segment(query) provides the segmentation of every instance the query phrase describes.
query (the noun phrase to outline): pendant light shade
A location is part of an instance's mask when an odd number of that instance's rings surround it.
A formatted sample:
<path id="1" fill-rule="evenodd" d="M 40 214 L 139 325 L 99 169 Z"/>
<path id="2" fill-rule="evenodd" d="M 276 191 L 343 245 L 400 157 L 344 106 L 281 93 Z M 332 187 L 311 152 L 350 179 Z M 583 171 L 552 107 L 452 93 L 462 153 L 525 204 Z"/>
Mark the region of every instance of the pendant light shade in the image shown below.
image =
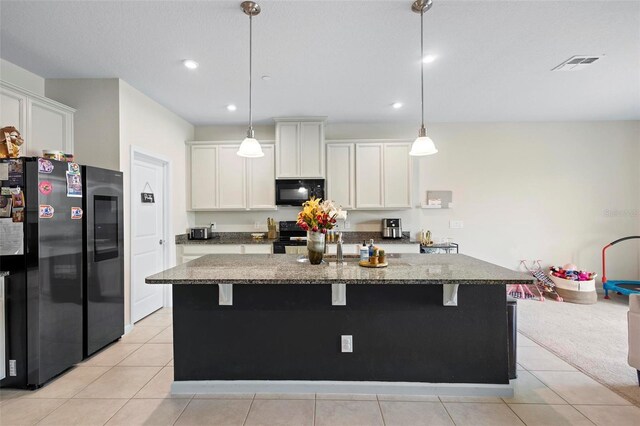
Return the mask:
<path id="1" fill-rule="evenodd" d="M 250 158 L 258 158 L 264 156 L 264 152 L 263 152 L 259 143 L 253 136 L 253 131 L 247 135 L 247 136 L 242 142 L 237 153 L 238 156 Z"/>
<path id="2" fill-rule="evenodd" d="M 256 158 L 263 157 L 264 155 L 259 142 L 255 139 L 253 126 L 252 125 L 252 18 L 260 13 L 261 9 L 259 5 L 252 1 L 246 1 L 241 3 L 241 7 L 244 13 L 249 16 L 249 39 L 249 94 L 249 128 L 247 132 L 247 137 L 242 142 L 237 152 L 238 156 L 249 158 Z"/>
<path id="3" fill-rule="evenodd" d="M 419 135 L 413 143 L 409 155 L 412 156 L 423 156 L 436 154 L 438 151 L 432 139 L 426 136 L 426 128 L 422 127 Z"/>
<path id="4" fill-rule="evenodd" d="M 409 155 L 412 156 L 421 156 L 432 155 L 438 152 L 433 141 L 426 134 L 426 129 L 424 123 L 424 38 L 424 13 L 432 7 L 432 0 L 415 0 L 412 4 L 412 11 L 420 14 L 421 24 L 421 38 L 420 42 L 421 52 L 421 103 L 422 123 L 419 131 L 419 135 L 413 143 Z"/>

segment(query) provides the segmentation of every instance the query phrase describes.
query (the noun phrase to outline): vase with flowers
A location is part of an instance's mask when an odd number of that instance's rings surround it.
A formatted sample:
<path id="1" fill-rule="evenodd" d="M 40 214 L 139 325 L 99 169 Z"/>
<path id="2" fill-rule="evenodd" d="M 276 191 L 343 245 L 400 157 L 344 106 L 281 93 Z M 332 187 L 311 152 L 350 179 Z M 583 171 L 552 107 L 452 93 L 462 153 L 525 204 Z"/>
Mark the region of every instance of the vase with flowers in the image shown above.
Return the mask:
<path id="1" fill-rule="evenodd" d="M 307 232 L 307 239 L 308 259 L 311 264 L 321 264 L 325 248 L 325 236 L 327 231 L 334 228 L 338 219 L 346 219 L 346 212 L 339 207 L 336 207 L 334 202 L 329 200 L 323 200 L 316 198 L 312 198 L 303 204 L 303 210 L 298 214 L 297 223 L 299 227 Z"/>

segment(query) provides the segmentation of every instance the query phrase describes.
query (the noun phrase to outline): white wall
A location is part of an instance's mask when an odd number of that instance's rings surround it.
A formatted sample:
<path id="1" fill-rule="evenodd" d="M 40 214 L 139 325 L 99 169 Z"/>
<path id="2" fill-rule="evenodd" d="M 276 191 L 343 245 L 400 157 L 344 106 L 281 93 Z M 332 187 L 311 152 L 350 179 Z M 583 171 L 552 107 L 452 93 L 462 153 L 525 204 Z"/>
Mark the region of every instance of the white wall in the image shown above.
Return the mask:
<path id="1" fill-rule="evenodd" d="M 33 73 L 10 62 L 0 58 L 0 80 L 10 83 L 41 96 L 45 96 L 45 79 L 42 77 Z"/>
<path id="2" fill-rule="evenodd" d="M 135 146 L 169 159 L 171 163 L 171 175 L 170 182 L 171 192 L 171 214 L 172 235 L 167 236 L 173 264 L 166 267 L 175 265 L 175 252 L 174 235 L 185 232 L 187 225 L 186 199 L 185 195 L 186 185 L 186 155 L 185 141 L 194 139 L 194 127 L 189 123 L 121 80 L 119 93 L 120 115 L 120 168 L 124 173 L 125 245 L 125 323 L 130 324 L 130 260 L 131 242 L 130 225 L 131 221 L 129 204 L 130 194 L 129 190 L 130 180 L 130 154 L 131 146 Z"/>
<path id="3" fill-rule="evenodd" d="M 76 109 L 74 117 L 74 151 L 75 159 L 78 163 L 115 170 L 120 170 L 120 163 L 119 140 L 120 136 L 119 121 L 119 88 L 120 84 L 118 79 L 47 79 L 45 85 L 46 96 Z"/>
<path id="4" fill-rule="evenodd" d="M 542 259 L 545 264 L 561 264 L 572 262 L 585 269 L 600 271 L 600 250 L 605 244 L 623 236 L 640 234 L 640 121 L 624 122 L 537 123 L 438 123 L 430 125 L 428 131 L 441 151 L 436 155 L 415 160 L 414 203 L 418 206 L 428 190 L 452 190 L 455 206 L 452 210 L 426 210 L 415 208 L 407 211 L 349 212 L 352 230 L 379 230 L 381 217 L 401 217 L 404 228 L 414 235 L 422 229 L 430 229 L 436 239 L 450 237 L 461 244 L 462 252 L 511 268 L 517 268 L 521 259 Z M 273 212 L 222 213 L 192 212 L 191 224 L 204 226 L 215 220 L 219 230 L 253 230 L 254 222 L 264 223 L 267 216 L 282 220 L 294 220 L 297 209 L 288 208 Z M 414 139 L 416 125 L 353 124 L 328 124 L 326 130 L 326 139 Z M 610 248 L 609 268 L 616 277 L 635 279 L 640 277 L 640 251 L 636 242 Z M 236 126 L 196 127 L 197 140 L 241 139 L 243 128 Z M 274 139 L 273 126 L 262 126 L 260 138 Z M 464 229 L 449 229 L 450 219 L 464 220 Z"/>

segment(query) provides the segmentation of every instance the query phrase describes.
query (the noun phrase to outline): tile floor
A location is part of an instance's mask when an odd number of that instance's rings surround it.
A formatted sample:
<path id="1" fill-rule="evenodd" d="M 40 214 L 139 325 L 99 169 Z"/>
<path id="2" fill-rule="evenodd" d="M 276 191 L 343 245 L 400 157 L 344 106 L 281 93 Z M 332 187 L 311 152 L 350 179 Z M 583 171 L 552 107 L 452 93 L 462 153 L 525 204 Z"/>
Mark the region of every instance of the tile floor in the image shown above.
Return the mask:
<path id="1" fill-rule="evenodd" d="M 514 398 L 477 398 L 376 395 L 302 394 L 171 395 L 169 390 L 173 375 L 171 310 L 163 309 L 136 324 L 133 331 L 117 342 L 37 391 L 0 390 L 0 422 L 1 426 L 38 424 L 47 425 L 231 425 L 359 426 L 388 425 L 531 425 L 587 425 L 640 426 L 640 409 L 525 337 L 519 336 L 519 378 L 514 381 L 515 393 Z"/>

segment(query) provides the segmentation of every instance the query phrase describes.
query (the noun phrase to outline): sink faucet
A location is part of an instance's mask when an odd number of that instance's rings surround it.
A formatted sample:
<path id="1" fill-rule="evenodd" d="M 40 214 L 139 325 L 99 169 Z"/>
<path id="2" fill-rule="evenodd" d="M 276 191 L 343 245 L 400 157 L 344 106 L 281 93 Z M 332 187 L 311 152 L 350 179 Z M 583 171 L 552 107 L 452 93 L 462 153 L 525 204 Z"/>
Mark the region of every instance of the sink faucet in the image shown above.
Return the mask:
<path id="1" fill-rule="evenodd" d="M 338 263 L 342 263 L 344 259 L 343 258 L 343 250 L 342 243 L 343 245 L 342 236 L 342 232 L 338 233 L 338 239 L 336 245 L 336 255 L 337 261 Z"/>

